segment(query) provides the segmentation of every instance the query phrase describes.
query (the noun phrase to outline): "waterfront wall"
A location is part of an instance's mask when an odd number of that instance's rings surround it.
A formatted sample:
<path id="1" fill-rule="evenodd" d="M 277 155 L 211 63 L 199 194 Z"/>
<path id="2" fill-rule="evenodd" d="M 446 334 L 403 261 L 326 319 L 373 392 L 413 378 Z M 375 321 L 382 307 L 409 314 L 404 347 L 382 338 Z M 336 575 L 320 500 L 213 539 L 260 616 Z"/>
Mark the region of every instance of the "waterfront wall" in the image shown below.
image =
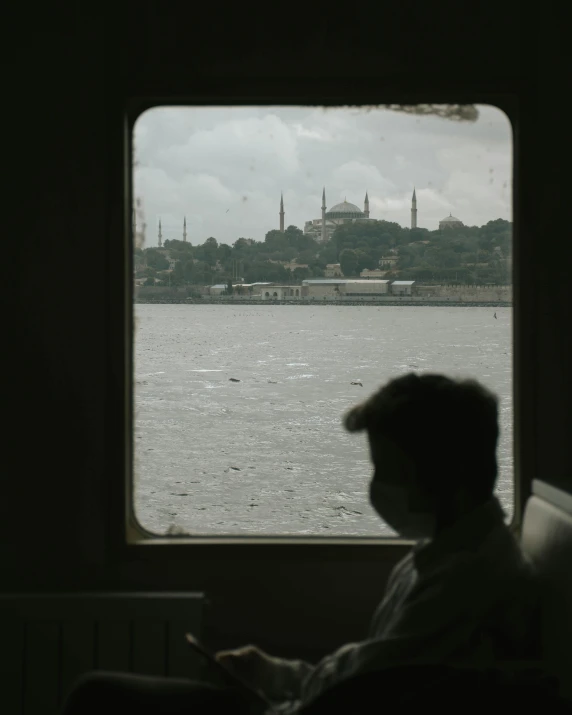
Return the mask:
<path id="1" fill-rule="evenodd" d="M 139 287 L 135 292 L 135 303 L 230 303 L 253 304 L 271 303 L 292 304 L 340 304 L 357 305 L 361 304 L 398 305 L 512 305 L 512 286 L 452 286 L 419 286 L 413 296 L 374 295 L 357 298 L 340 294 L 309 297 L 282 297 L 277 300 L 261 300 L 260 296 L 249 297 L 241 295 L 228 295 L 193 297 L 187 288 Z"/>
<path id="2" fill-rule="evenodd" d="M 472 302 L 512 302 L 513 297 L 511 285 L 457 285 L 425 286 L 422 285 L 413 287 L 417 297 L 450 300 L 461 302 L 465 301 Z"/>

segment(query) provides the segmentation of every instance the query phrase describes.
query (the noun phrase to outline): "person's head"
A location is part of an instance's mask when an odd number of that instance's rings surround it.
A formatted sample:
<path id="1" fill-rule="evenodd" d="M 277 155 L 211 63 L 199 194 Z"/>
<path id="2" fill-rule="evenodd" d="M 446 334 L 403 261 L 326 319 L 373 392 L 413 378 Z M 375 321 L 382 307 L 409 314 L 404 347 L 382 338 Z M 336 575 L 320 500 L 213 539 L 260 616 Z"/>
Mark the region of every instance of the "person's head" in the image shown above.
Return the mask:
<path id="1" fill-rule="evenodd" d="M 349 432 L 367 431 L 375 473 L 370 486 L 370 501 L 382 518 L 399 533 L 408 538 L 430 537 L 459 516 L 491 498 L 497 475 L 496 448 L 499 431 L 497 400 L 495 395 L 474 380 L 456 380 L 434 374 L 418 375 L 411 373 L 390 381 L 363 403 L 353 408 L 345 415 L 344 424 Z"/>

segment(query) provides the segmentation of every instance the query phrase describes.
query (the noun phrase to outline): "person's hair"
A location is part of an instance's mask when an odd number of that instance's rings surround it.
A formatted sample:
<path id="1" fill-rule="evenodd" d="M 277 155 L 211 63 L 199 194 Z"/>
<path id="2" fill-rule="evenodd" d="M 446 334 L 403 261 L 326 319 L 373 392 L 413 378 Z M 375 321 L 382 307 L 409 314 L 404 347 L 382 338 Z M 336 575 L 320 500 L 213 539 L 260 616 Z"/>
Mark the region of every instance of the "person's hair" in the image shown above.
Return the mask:
<path id="1" fill-rule="evenodd" d="M 366 430 L 373 445 L 379 437 L 388 438 L 400 447 L 414 463 L 418 476 L 424 487 L 437 496 L 445 495 L 452 489 L 463 488 L 479 500 L 489 499 L 492 494 L 497 476 L 496 448 L 499 433 L 497 397 L 475 380 L 456 380 L 437 374 L 418 375 L 411 373 L 390 381 L 363 403 L 350 410 L 344 417 L 344 427 L 351 432 Z"/>

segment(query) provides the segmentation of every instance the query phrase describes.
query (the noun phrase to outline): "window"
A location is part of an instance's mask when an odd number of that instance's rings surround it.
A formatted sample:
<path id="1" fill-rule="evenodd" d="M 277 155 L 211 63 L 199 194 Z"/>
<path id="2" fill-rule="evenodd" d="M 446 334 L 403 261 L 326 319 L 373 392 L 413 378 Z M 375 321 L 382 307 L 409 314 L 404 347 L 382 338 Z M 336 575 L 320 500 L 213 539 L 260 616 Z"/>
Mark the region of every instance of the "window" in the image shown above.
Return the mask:
<path id="1" fill-rule="evenodd" d="M 367 498 L 371 469 L 365 436 L 344 433 L 341 415 L 389 379 L 409 371 L 474 376 L 499 395 L 501 428 L 497 493 L 508 514 L 513 512 L 512 375 L 512 136 L 508 117 L 492 106 L 478 106 L 475 121 L 457 121 L 385 109 L 277 107 L 157 107 L 141 114 L 134 127 L 135 262 L 134 421 L 133 509 L 140 526 L 154 534 L 182 533 L 201 535 L 391 536 L 394 532 L 372 511 Z M 326 212 L 343 203 L 351 215 L 323 235 L 320 228 L 325 183 Z M 289 266 L 305 265 L 304 292 Z M 381 266 L 383 275 L 362 281 L 360 273 Z M 339 262 L 335 285 L 325 278 Z M 264 302 L 279 295 L 300 301 Z M 369 197 L 369 218 L 365 217 L 365 193 Z"/>

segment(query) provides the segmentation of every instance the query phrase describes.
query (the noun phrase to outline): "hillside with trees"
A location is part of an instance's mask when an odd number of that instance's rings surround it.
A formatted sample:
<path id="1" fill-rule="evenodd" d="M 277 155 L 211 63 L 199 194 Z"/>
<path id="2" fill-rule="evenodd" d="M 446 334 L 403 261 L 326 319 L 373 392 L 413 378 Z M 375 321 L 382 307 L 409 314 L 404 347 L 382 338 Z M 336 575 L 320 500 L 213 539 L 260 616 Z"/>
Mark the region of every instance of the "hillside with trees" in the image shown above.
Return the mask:
<path id="1" fill-rule="evenodd" d="M 344 277 L 358 277 L 363 269 L 388 269 L 383 278 L 413 280 L 426 284 L 444 283 L 471 284 L 506 284 L 511 282 L 510 269 L 512 238 L 512 223 L 497 218 L 480 227 L 468 226 L 432 231 L 421 228 L 414 229 L 404 228 L 393 222 L 383 221 L 349 224 L 338 227 L 326 244 L 320 244 L 294 226 L 289 226 L 283 233 L 277 230 L 268 231 L 263 242 L 240 236 L 231 247 L 210 236 L 201 244 L 196 245 L 178 240 L 166 240 L 162 248 L 135 249 L 136 278 L 145 278 L 145 285 L 203 285 L 232 282 L 241 277 L 247 283 L 259 282 L 296 283 L 309 278 L 323 278 L 327 264 L 340 263 Z"/>

